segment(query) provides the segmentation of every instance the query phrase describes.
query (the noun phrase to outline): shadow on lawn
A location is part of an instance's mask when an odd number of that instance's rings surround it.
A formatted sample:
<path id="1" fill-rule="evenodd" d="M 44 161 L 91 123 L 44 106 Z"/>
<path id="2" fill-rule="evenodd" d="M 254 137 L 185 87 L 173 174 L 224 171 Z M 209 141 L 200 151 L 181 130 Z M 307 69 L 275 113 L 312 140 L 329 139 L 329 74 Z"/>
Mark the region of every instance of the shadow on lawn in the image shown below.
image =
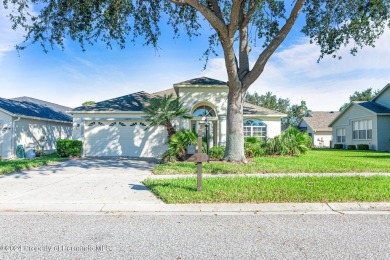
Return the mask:
<path id="1" fill-rule="evenodd" d="M 354 156 L 346 156 L 344 157 L 355 158 L 364 158 L 379 159 L 385 159 L 389 160 L 390 158 L 390 154 L 388 155 L 383 156 L 377 155 L 370 155 Z"/>
<path id="2" fill-rule="evenodd" d="M 153 193 L 158 194 L 159 189 L 166 189 L 166 188 L 174 190 L 175 189 L 184 189 L 184 190 L 197 192 L 197 189 L 196 182 L 186 185 L 180 185 L 172 183 L 166 183 L 148 184 L 147 183 L 144 183 L 146 187 L 150 189 Z"/>

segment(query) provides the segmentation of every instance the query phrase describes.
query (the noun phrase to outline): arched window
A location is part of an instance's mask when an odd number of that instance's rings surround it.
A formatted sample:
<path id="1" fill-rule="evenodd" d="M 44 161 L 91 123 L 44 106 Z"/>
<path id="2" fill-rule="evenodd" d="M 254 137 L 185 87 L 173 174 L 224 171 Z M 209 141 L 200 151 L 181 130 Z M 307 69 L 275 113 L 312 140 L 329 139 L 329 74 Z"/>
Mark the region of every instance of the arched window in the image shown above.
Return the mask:
<path id="1" fill-rule="evenodd" d="M 267 125 L 263 122 L 259 120 L 251 119 L 247 119 L 249 120 L 244 120 L 244 137 L 250 137 L 250 136 L 262 138 L 264 141 L 267 135 Z"/>
<path id="2" fill-rule="evenodd" d="M 194 117 L 215 117 L 216 115 L 215 111 L 210 107 L 205 105 L 200 105 L 202 106 L 197 107 L 194 111 L 192 115 Z"/>

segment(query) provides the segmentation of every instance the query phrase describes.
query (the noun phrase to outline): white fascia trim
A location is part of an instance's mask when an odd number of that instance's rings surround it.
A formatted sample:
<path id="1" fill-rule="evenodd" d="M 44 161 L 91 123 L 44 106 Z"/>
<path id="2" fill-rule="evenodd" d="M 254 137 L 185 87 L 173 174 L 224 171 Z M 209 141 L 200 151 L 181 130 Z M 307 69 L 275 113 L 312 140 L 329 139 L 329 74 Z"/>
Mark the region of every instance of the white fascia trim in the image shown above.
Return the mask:
<path id="1" fill-rule="evenodd" d="M 8 115 L 12 117 L 16 116 L 16 115 L 8 111 L 1 108 L 0 107 L 0 111 L 3 112 Z"/>
<path id="2" fill-rule="evenodd" d="M 41 118 L 37 117 L 26 116 L 15 114 L 14 117 L 20 117 L 26 119 L 30 119 L 42 121 L 48 122 L 52 122 L 68 124 L 72 124 L 72 122 L 57 120 L 49 119 L 45 118 Z"/>
<path id="3" fill-rule="evenodd" d="M 71 114 L 133 114 L 144 114 L 144 112 L 140 111 L 66 111 L 66 113 Z"/>

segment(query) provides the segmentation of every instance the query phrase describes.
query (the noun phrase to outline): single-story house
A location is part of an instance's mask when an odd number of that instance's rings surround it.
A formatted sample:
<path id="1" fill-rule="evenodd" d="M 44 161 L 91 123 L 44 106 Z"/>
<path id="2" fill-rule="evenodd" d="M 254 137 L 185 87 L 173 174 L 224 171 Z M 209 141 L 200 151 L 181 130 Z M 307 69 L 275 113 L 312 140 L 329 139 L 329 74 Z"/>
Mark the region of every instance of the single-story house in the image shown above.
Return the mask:
<path id="1" fill-rule="evenodd" d="M 155 127 L 145 131 L 148 124 L 143 117 L 144 113 L 142 109 L 146 106 L 151 98 L 172 94 L 175 97 L 180 97 L 183 107 L 189 110 L 192 119 L 180 119 L 173 123 L 176 129 L 198 130 L 200 128 L 204 129 L 206 122 L 209 126 L 210 146 L 220 145 L 224 147 L 226 140 L 226 128 L 228 89 L 226 82 L 204 77 L 190 80 L 175 84 L 169 89 L 151 94 L 142 91 L 128 95 L 99 102 L 89 106 L 78 107 L 72 110 L 73 120 L 73 139 L 83 141 L 83 156 L 120 156 L 143 157 L 160 157 L 167 147 L 167 135 L 165 127 Z M 273 137 L 279 135 L 281 131 L 281 119 L 287 115 L 245 102 L 244 107 L 244 136 Z"/>
<path id="2" fill-rule="evenodd" d="M 306 117 L 303 117 L 298 126 L 298 129 L 305 131 L 312 137 L 312 143 L 314 147 L 321 148 L 328 148 L 332 147 L 332 128 L 328 126 L 339 114 L 341 112 L 327 111 L 310 111 Z"/>
<path id="3" fill-rule="evenodd" d="M 0 155 L 2 159 L 10 159 L 14 158 L 17 145 L 22 144 L 25 148 L 30 145 L 36 148 L 43 148 L 46 153 L 54 152 L 56 148 L 56 139 L 70 139 L 72 128 L 72 117 L 64 112 L 72 109 L 70 108 L 28 97 L 19 97 L 21 98 L 9 99 L 0 98 Z"/>
<path id="4" fill-rule="evenodd" d="M 345 148 L 347 145 L 368 144 L 371 150 L 386 151 L 390 151 L 390 84 L 388 84 L 370 101 L 355 101 L 350 103 L 347 108 L 334 119 L 329 125 L 329 126 L 333 128 L 333 136 L 334 144 L 343 144 Z"/>

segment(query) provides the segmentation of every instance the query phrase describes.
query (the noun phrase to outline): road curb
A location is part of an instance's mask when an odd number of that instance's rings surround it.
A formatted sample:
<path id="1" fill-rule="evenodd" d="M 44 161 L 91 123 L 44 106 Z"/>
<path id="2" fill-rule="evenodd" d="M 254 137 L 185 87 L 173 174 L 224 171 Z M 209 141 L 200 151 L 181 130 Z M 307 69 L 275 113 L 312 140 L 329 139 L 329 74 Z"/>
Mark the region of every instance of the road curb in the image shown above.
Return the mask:
<path id="1" fill-rule="evenodd" d="M 78 213 L 131 214 L 136 214 L 151 215 L 155 214 L 168 215 L 182 215 L 191 214 L 216 215 L 255 214 L 390 214 L 390 203 L 386 202 L 362 203 L 272 203 L 250 204 L 249 203 L 237 204 L 147 204 L 141 202 L 137 203 L 87 203 L 83 204 L 77 203 L 34 204 L 10 203 L 0 203 L 0 214 L 25 213 Z"/>

